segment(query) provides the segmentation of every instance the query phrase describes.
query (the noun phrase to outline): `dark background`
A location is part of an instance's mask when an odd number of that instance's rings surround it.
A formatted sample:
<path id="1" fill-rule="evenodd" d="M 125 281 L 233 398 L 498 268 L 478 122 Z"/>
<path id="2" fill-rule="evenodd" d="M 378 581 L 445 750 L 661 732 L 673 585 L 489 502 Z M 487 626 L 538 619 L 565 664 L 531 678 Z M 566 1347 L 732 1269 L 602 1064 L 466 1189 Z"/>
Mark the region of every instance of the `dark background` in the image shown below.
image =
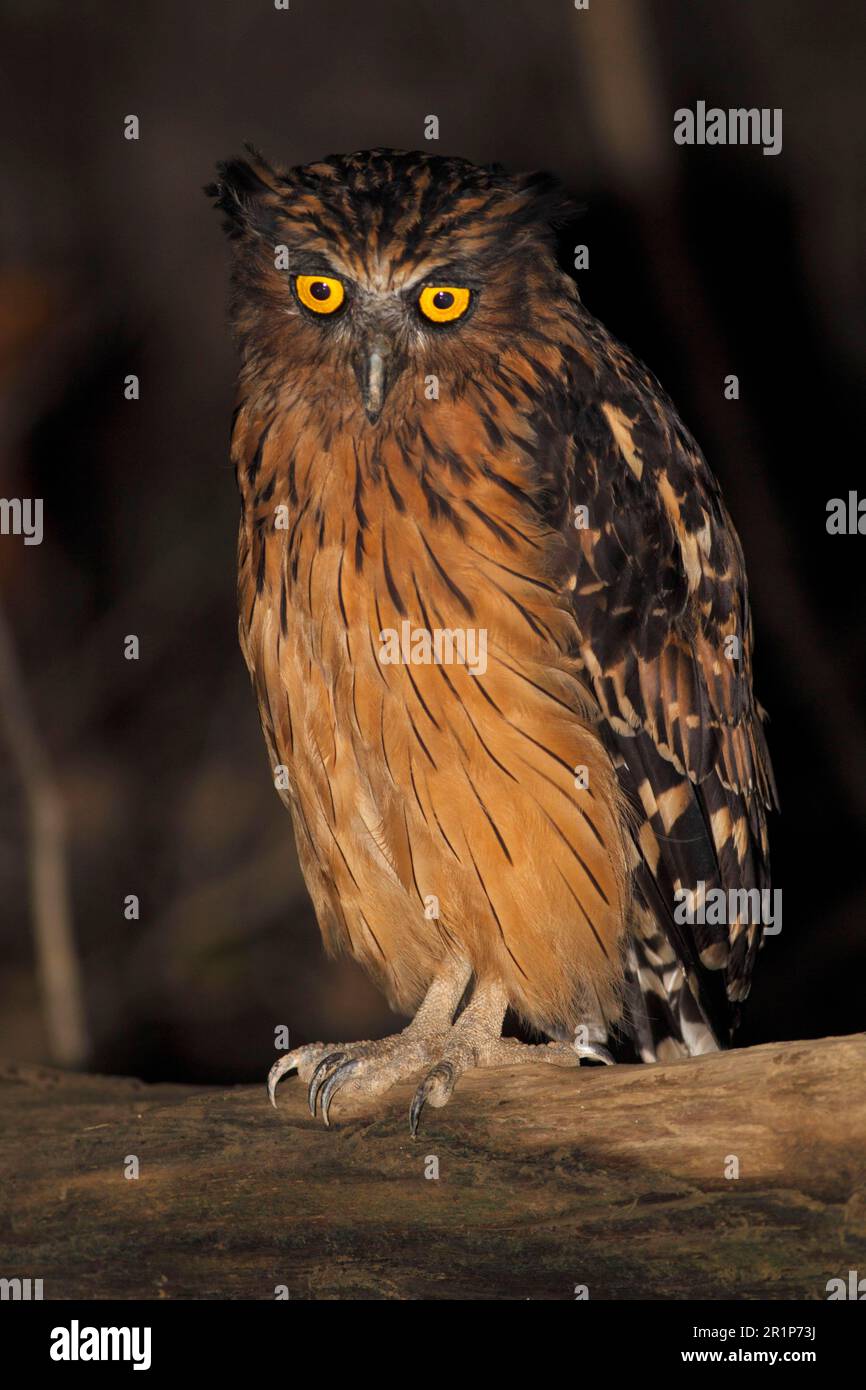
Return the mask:
<path id="1" fill-rule="evenodd" d="M 755 616 L 757 693 L 771 715 L 769 735 L 784 813 L 771 824 L 775 882 L 783 890 L 784 932 L 765 946 L 740 1036 L 742 1043 L 862 1029 L 866 915 L 863 537 L 826 535 L 826 501 L 860 486 L 866 496 L 863 408 L 857 397 L 866 362 L 865 37 L 862 4 L 805 0 L 593 0 L 585 13 L 566 0 L 296 0 L 282 13 L 268 0 L 137 0 L 137 4 L 4 0 L 2 18 L 0 269 L 0 496 L 45 498 L 45 543 L 0 536 L 0 1052 L 21 1059 L 61 1059 L 153 1078 L 226 1080 L 262 1077 L 273 1056 L 273 1026 L 287 1023 L 294 1039 L 370 1037 L 395 1026 L 384 1004 L 351 962 L 326 963 L 296 864 L 289 820 L 273 790 L 255 708 L 235 638 L 234 554 L 237 501 L 227 449 L 235 364 L 225 325 L 226 255 L 218 220 L 200 192 L 217 162 L 251 140 L 284 164 L 382 144 L 555 171 L 588 209 L 568 240 L 590 246 L 590 270 L 578 276 L 585 303 L 660 376 L 719 476 L 745 548 Z M 674 145 L 673 111 L 702 99 L 710 105 L 783 108 L 783 152 Z M 87 1039 L 63 1043 L 58 1013 L 73 1014 L 78 973 Z M 67 904 L 75 956 L 64 961 L 63 901 Z M 34 872 L 48 905 L 34 916 L 29 880 Z M 424 117 L 439 116 L 440 141 L 424 145 Z M 141 376 L 141 400 L 124 400 L 126 374 Z M 123 918 L 128 893 L 141 895 L 140 921 Z M 723 378 L 739 375 L 740 401 L 724 400 Z M 140 636 L 141 659 L 124 660 L 125 635 Z M 123 139 L 123 118 L 140 117 L 140 141 Z M 45 1007 L 52 963 L 58 970 L 53 1007 Z"/>

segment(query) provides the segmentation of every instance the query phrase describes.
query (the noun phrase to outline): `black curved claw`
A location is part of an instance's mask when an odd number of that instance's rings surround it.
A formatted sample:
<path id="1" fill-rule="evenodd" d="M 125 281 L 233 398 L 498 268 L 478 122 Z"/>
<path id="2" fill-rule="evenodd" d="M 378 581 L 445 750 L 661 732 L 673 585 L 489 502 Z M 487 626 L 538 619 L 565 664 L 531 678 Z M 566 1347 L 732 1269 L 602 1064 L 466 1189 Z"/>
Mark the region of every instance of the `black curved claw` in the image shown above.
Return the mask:
<path id="1" fill-rule="evenodd" d="M 416 1091 L 410 1107 L 410 1134 L 413 1139 L 417 1137 L 417 1131 L 421 1113 L 426 1101 L 426 1095 L 423 1091 L 423 1083 Z"/>
<path id="2" fill-rule="evenodd" d="M 421 1083 L 415 1093 L 410 1108 L 410 1132 L 413 1139 L 417 1136 L 417 1131 L 422 1111 L 436 1082 L 442 1080 L 446 1087 L 446 1099 L 453 1088 L 454 1082 L 454 1069 L 448 1061 L 441 1061 L 434 1066 Z"/>
<path id="3" fill-rule="evenodd" d="M 329 1106 L 334 1095 L 358 1069 L 360 1065 L 359 1059 L 350 1059 L 341 1063 L 331 1074 L 324 1086 L 321 1096 L 321 1108 L 322 1118 L 325 1126 L 329 1127 Z"/>
<path id="4" fill-rule="evenodd" d="M 308 1099 L 311 1116 L 315 1117 L 319 1091 L 328 1079 L 332 1069 L 342 1062 L 346 1054 L 342 1052 L 334 1052 L 328 1054 L 317 1066 L 310 1079 L 308 1094 Z"/>
<path id="5" fill-rule="evenodd" d="M 592 1043 L 576 1049 L 581 1060 L 585 1058 L 600 1062 L 607 1066 L 611 1066 L 615 1065 L 615 1059 L 607 1048 L 598 1043 Z"/>

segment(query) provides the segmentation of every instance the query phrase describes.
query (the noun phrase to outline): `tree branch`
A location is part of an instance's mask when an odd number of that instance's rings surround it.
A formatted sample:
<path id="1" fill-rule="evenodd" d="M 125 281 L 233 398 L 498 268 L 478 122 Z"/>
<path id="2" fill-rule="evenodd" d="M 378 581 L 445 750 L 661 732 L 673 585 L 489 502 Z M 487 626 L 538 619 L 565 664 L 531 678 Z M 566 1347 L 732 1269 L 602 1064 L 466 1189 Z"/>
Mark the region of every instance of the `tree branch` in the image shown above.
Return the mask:
<path id="1" fill-rule="evenodd" d="M 29 822 L 29 868 L 36 957 L 51 1055 L 58 1064 L 71 1067 L 84 1065 L 89 1053 L 80 970 L 75 946 L 66 858 L 63 808 L 53 770 L 41 743 L 26 693 L 12 637 L 3 612 L 0 608 L 0 718 L 26 798 Z"/>
<path id="2" fill-rule="evenodd" d="M 523 1067 L 475 1073 L 462 1079 L 448 1108 L 424 1113 L 418 1142 L 408 1138 L 407 1114 L 412 1085 L 387 1094 L 373 1116 L 347 1118 L 335 1100 L 331 1131 L 310 1118 L 300 1082 L 284 1082 L 276 1114 L 267 1104 L 263 1086 L 220 1091 L 7 1068 L 0 1079 L 0 1131 L 5 1175 L 14 1181 L 15 1212 L 0 1236 L 0 1268 L 6 1277 L 42 1277 L 45 1298 L 273 1298 L 279 1285 L 294 1299 L 571 1299 L 582 1285 L 592 1299 L 827 1298 L 827 1281 L 866 1266 L 866 1035 L 774 1044 L 661 1066 L 565 1069 Z M 141 1164 L 137 1180 L 123 1177 L 132 1154 Z"/>

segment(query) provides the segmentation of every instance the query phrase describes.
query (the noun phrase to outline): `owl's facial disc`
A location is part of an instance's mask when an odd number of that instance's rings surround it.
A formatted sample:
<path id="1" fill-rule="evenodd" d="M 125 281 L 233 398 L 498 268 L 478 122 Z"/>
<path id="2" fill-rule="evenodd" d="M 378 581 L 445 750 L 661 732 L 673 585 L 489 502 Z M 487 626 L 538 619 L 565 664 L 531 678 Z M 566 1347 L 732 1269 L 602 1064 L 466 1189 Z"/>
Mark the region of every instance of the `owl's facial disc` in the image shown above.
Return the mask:
<path id="1" fill-rule="evenodd" d="M 404 289 L 389 286 L 365 287 L 356 304 L 354 319 L 360 345 L 354 357 L 354 369 L 367 419 L 373 425 L 379 420 L 388 392 L 407 364 L 407 345 L 417 332 L 417 323 L 433 333 L 447 331 L 466 315 L 473 301 L 473 293 L 469 288 L 438 280 L 409 283 Z"/>
<path id="2" fill-rule="evenodd" d="M 396 273 L 388 261 L 351 267 L 339 256 L 335 261 L 320 254 L 299 255 L 290 285 L 304 321 L 318 324 L 316 331 L 328 332 L 338 360 L 350 362 L 368 423 L 378 423 L 390 390 L 409 364 L 438 336 L 458 329 L 471 314 L 477 300 L 477 290 L 470 288 L 460 265 L 424 265 Z"/>

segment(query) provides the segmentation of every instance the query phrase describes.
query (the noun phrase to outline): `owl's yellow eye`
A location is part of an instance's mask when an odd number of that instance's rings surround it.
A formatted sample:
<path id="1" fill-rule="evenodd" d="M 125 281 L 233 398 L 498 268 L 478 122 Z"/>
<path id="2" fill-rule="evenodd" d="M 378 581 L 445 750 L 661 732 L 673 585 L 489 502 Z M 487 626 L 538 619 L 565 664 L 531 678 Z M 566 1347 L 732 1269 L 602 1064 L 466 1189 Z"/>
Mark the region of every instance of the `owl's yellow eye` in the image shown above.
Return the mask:
<path id="1" fill-rule="evenodd" d="M 295 289 L 300 302 L 308 309 L 316 314 L 327 315 L 334 313 L 343 303 L 345 296 L 345 290 L 341 281 L 335 278 L 321 275 L 298 275 L 295 280 Z"/>
<path id="2" fill-rule="evenodd" d="M 460 318 L 467 310 L 470 300 L 470 292 L 468 288 L 451 286 L 428 286 L 423 289 L 418 300 L 418 306 L 424 317 L 435 323 L 448 323 Z"/>

